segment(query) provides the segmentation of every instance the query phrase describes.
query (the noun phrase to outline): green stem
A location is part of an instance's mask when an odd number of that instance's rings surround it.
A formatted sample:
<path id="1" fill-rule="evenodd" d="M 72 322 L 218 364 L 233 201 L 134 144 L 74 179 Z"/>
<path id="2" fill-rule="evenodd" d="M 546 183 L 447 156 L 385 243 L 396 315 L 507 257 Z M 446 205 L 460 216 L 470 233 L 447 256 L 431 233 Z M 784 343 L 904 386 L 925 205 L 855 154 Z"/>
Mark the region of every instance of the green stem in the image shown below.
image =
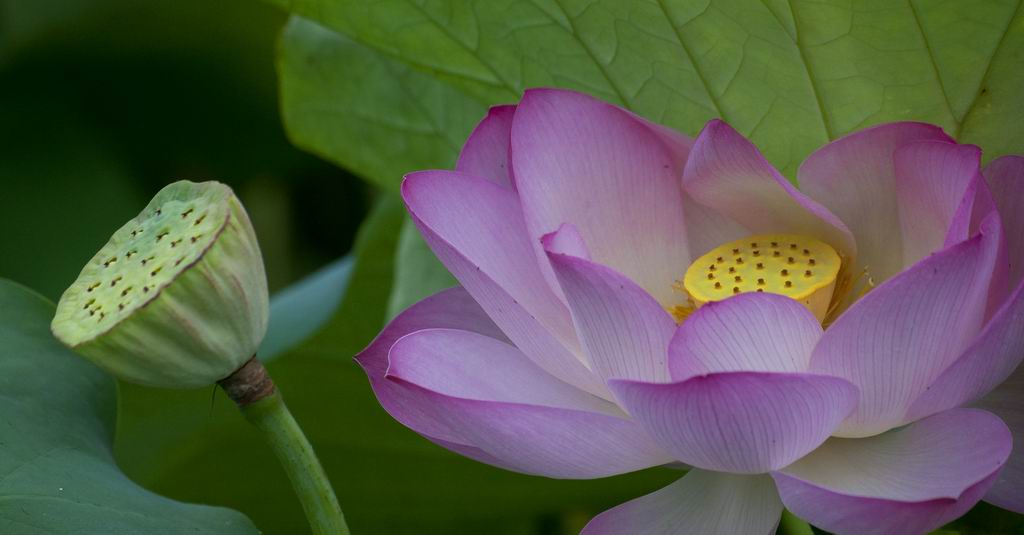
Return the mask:
<path id="1" fill-rule="evenodd" d="M 279 392 L 275 390 L 272 394 L 242 407 L 241 411 L 251 424 L 261 430 L 285 471 L 303 508 L 314 535 L 350 535 L 344 516 L 327 477 L 309 442 L 286 406 Z"/>

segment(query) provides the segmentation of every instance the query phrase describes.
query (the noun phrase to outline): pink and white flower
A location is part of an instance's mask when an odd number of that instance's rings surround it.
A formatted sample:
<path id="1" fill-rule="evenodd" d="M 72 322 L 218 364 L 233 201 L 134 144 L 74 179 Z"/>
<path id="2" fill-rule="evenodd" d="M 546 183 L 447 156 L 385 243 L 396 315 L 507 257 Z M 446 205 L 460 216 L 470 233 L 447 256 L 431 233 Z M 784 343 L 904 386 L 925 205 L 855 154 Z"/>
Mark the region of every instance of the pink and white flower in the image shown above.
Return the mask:
<path id="1" fill-rule="evenodd" d="M 407 176 L 401 191 L 414 221 L 432 249 L 461 284 L 406 309 L 358 356 L 382 405 L 393 417 L 435 443 L 482 462 L 525 473 L 558 478 L 596 478 L 677 462 L 693 467 L 670 486 L 597 515 L 584 530 L 585 535 L 705 533 L 772 534 L 784 506 L 818 527 L 839 534 L 923 534 L 961 515 L 982 499 L 1024 514 L 1024 454 L 1012 449 L 1012 437 L 1024 434 L 1024 372 L 1017 370 L 1024 348 L 1024 157 L 1000 157 L 980 172 L 980 149 L 957 143 L 935 126 L 917 123 L 884 124 L 852 134 L 822 147 L 799 166 L 797 189 L 767 162 L 753 145 L 723 121 L 710 121 L 695 141 L 603 102 L 567 90 L 528 90 L 519 105 L 494 107 L 468 139 L 454 171 L 423 171 Z"/>

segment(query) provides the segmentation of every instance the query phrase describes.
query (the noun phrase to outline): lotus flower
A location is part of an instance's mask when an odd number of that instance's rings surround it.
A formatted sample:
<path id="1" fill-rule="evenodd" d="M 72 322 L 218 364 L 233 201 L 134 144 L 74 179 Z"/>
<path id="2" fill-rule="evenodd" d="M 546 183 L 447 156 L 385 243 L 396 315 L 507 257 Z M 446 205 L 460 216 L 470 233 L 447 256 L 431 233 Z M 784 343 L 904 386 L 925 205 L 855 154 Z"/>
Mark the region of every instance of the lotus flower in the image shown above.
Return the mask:
<path id="1" fill-rule="evenodd" d="M 1002 157 L 980 171 L 980 149 L 957 143 L 936 126 L 907 122 L 881 125 L 848 135 L 821 148 L 800 165 L 797 189 L 767 162 L 754 145 L 721 120 L 710 121 L 695 140 L 589 97 L 564 90 L 528 90 L 517 106 L 495 106 L 467 140 L 454 171 L 423 171 L 406 176 L 401 195 L 420 233 L 462 286 L 433 295 L 400 314 L 358 358 L 381 404 L 393 417 L 430 440 L 465 456 L 510 470 L 556 478 L 598 478 L 665 464 L 688 465 L 690 470 L 672 485 L 599 514 L 583 534 L 773 534 L 784 507 L 822 529 L 842 535 L 925 533 L 961 515 L 982 499 L 1024 513 L 1024 455 L 1012 449 L 1012 432 L 1024 437 L 1024 373 L 1014 371 L 1024 355 L 1024 157 Z"/>

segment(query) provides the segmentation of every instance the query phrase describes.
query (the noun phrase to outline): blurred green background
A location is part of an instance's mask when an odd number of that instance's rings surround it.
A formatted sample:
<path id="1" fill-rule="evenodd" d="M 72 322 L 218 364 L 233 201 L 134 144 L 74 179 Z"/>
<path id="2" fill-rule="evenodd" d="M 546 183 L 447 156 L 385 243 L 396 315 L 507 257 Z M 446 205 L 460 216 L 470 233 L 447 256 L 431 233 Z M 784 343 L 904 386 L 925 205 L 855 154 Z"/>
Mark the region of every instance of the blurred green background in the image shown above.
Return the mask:
<path id="1" fill-rule="evenodd" d="M 14 226 L 0 236 L 0 274 L 27 284 L 55 300 L 85 262 L 120 223 L 133 216 L 156 190 L 174 179 L 219 179 L 236 189 L 252 213 L 264 249 L 271 288 L 279 288 L 348 251 L 370 199 L 366 187 L 345 172 L 299 151 L 287 142 L 278 113 L 274 48 L 285 14 L 269 6 L 245 0 L 182 1 L 79 0 L 5 1 L 0 4 L 0 178 L 5 187 L 0 202 L 5 221 Z"/>
<path id="2" fill-rule="evenodd" d="M 295 415 L 307 431 L 336 487 L 354 534 L 436 534 L 555 535 L 576 533 L 598 511 L 657 489 L 680 475 L 666 468 L 597 481 L 556 481 L 513 474 L 468 461 L 429 443 L 397 424 L 379 407 L 353 357 L 398 309 L 452 282 L 416 236 L 394 194 L 402 172 L 451 165 L 464 138 L 490 104 L 513 101 L 525 86 L 554 85 L 584 90 L 693 135 L 709 117 L 723 116 L 752 138 L 789 177 L 808 151 L 851 130 L 890 119 L 928 120 L 993 154 L 1024 151 L 1022 50 L 1024 22 L 1013 0 L 995 0 L 976 6 L 922 0 L 891 10 L 886 2 L 870 2 L 850 29 L 829 20 L 850 7 L 817 7 L 819 2 L 757 2 L 722 0 L 700 13 L 701 2 L 598 2 L 600 9 L 587 9 L 589 2 L 277 0 L 306 19 L 254 0 L 0 0 L 0 276 L 18 281 L 55 300 L 93 253 L 163 185 L 177 179 L 220 179 L 238 192 L 252 216 L 264 253 L 271 289 L 279 291 L 347 255 L 356 262 L 339 308 L 316 335 L 267 364 Z M 115 452 L 119 465 L 134 481 L 174 499 L 237 508 L 270 535 L 307 532 L 301 511 L 270 452 L 225 398 L 213 389 L 184 392 L 155 390 L 121 384 Z M 1021 517 L 981 504 L 948 533 L 1024 534 Z M 810 71 L 834 65 L 848 69 L 847 60 L 864 74 L 833 83 Z M 798 45 L 798 30 L 831 46 L 809 52 Z M 849 40 L 828 35 L 845 27 Z"/>

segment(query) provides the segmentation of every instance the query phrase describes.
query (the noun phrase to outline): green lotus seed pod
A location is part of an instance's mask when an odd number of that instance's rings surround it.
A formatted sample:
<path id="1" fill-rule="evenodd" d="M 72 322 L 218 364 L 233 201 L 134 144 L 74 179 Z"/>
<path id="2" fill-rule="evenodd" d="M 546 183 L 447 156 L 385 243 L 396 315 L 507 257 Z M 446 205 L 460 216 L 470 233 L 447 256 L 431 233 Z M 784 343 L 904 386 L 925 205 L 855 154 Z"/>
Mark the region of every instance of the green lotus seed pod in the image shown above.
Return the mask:
<path id="1" fill-rule="evenodd" d="M 145 385 L 174 388 L 189 388 L 207 386 L 231 374 L 253 356 L 266 331 L 268 315 L 268 294 L 263 263 L 256 237 L 244 208 L 229 187 L 221 183 L 180 181 L 164 187 L 138 216 L 121 227 L 83 269 L 77 279 L 62 295 L 51 328 L 57 338 L 105 370 L 125 380 Z"/>

